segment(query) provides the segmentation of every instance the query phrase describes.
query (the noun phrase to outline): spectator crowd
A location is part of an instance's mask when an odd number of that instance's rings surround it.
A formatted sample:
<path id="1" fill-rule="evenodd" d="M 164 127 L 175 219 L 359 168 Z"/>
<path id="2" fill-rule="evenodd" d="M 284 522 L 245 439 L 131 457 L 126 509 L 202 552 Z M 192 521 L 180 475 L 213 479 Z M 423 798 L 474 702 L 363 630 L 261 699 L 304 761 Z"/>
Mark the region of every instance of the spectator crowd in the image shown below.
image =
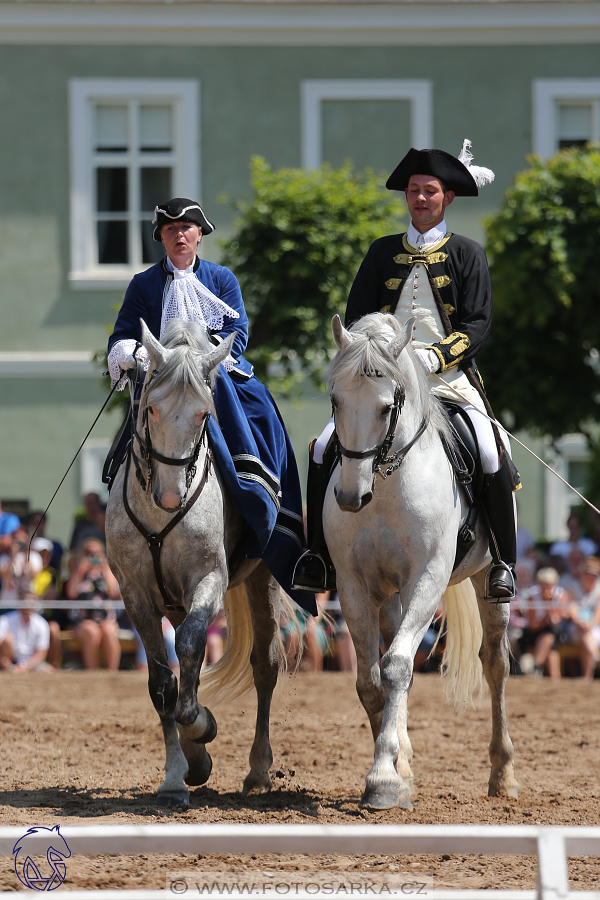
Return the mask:
<path id="1" fill-rule="evenodd" d="M 46 534 L 47 522 L 37 510 L 24 521 L 0 509 L 0 671 L 51 671 L 62 666 L 91 669 L 103 666 L 114 671 L 120 667 L 124 634 L 135 649 L 131 663 L 141 670 L 148 668 L 143 646 L 124 610 L 119 587 L 106 559 L 104 525 L 105 509 L 95 492 L 85 496 L 83 508 L 75 523 L 67 552 Z M 592 680 L 600 657 L 600 551 L 595 541 L 582 535 L 579 517 L 573 513 L 568 519 L 568 539 L 548 546 L 536 545 L 527 532 L 518 531 L 517 598 L 512 602 L 509 626 L 513 673 L 560 678 L 564 673 Z M 319 614 L 315 619 L 297 609 L 295 619 L 283 616 L 281 634 L 289 669 L 295 669 L 301 641 L 303 645 L 301 669 L 311 671 L 330 669 L 356 672 L 356 653 L 336 593 L 317 595 Z M 209 630 L 205 663 L 215 663 L 224 652 L 227 624 L 223 609 Z M 427 671 L 436 667 L 437 625 L 434 621 L 415 657 L 415 670 Z M 176 670 L 175 631 L 165 618 L 163 630 L 170 665 Z M 53 601 L 70 601 L 69 608 L 53 606 Z M 64 658 L 64 647 L 70 650 L 70 658 Z"/>

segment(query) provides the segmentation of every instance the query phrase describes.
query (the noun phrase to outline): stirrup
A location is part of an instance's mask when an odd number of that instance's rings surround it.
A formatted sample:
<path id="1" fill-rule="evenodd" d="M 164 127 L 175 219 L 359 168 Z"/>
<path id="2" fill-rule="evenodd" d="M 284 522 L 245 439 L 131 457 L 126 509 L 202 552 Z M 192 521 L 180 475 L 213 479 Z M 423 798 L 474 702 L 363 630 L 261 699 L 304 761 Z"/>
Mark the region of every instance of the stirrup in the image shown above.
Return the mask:
<path id="1" fill-rule="evenodd" d="M 314 593 L 322 593 L 335 589 L 335 577 L 333 571 L 333 567 L 329 567 L 321 554 L 307 549 L 298 560 L 294 568 L 291 586 L 293 590 L 304 591 Z M 306 573 L 305 568 L 307 562 L 315 571 Z"/>
<path id="2" fill-rule="evenodd" d="M 516 593 L 516 584 L 514 570 L 507 564 L 500 560 L 497 562 L 493 561 L 488 568 L 486 572 L 484 586 L 484 600 L 497 603 L 505 603 L 515 599 Z M 512 593 L 501 596 L 494 596 L 489 593 L 489 587 L 490 577 L 494 569 L 501 569 L 509 573 L 511 585 L 508 586 Z"/>

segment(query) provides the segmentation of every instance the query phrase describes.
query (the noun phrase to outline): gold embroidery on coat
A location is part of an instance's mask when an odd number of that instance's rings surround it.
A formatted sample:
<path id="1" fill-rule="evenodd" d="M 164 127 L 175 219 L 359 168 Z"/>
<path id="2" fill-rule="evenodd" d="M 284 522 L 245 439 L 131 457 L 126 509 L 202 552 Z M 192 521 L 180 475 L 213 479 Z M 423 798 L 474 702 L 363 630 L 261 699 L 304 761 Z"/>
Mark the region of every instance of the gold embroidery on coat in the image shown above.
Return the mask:
<path id="1" fill-rule="evenodd" d="M 447 303 L 443 305 L 448 315 L 450 315 L 455 312 L 455 307 L 448 303 Z"/>
<path id="2" fill-rule="evenodd" d="M 470 347 L 470 340 L 468 336 L 459 332 L 454 332 L 441 341 L 440 345 L 447 346 L 450 355 L 454 357 L 459 357 Z"/>
<path id="3" fill-rule="evenodd" d="M 402 279 L 396 278 L 391 278 L 386 281 L 385 284 L 386 287 L 391 290 L 396 290 L 400 286 Z"/>
<path id="4" fill-rule="evenodd" d="M 441 288 L 446 286 L 451 283 L 451 278 L 446 275 L 435 277 L 432 280 L 436 288 Z"/>
<path id="5" fill-rule="evenodd" d="M 387 313 L 390 311 L 391 307 L 390 305 L 386 305 L 380 309 L 380 313 Z"/>

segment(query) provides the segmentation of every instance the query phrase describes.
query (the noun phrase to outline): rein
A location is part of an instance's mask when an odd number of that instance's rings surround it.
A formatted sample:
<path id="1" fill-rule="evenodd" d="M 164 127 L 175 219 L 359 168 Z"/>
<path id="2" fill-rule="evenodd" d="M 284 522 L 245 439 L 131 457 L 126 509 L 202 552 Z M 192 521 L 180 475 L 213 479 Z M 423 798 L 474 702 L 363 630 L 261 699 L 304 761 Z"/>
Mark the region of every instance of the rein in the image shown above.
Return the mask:
<path id="1" fill-rule="evenodd" d="M 389 452 L 394 440 L 398 421 L 405 399 L 405 389 L 396 383 L 388 428 L 384 439 L 382 443 L 370 449 L 363 451 L 349 450 L 342 445 L 336 431 L 337 453 L 341 463 L 344 457 L 352 459 L 364 459 L 373 458 L 372 472 L 378 474 L 385 480 L 394 471 L 399 468 L 409 451 L 424 433 L 429 423 L 429 415 L 424 416 L 414 437 L 405 445 L 390 456 Z M 376 371 L 375 376 L 381 377 Z M 386 469 L 381 467 L 387 465 Z"/>
<path id="2" fill-rule="evenodd" d="M 134 425 L 134 435 L 129 442 L 123 486 L 123 504 L 129 519 L 147 542 L 152 558 L 157 584 L 167 610 L 186 613 L 185 607 L 180 603 L 174 602 L 165 585 L 161 564 L 161 551 L 165 538 L 187 514 L 199 498 L 208 480 L 213 458 L 207 436 L 207 424 L 210 414 L 208 410 L 203 417 L 201 431 L 193 451 L 189 456 L 181 458 L 166 457 L 154 449 L 151 442 L 148 419 L 148 407 L 143 410 L 142 418 L 145 434 L 145 440 L 138 434 L 137 421 Z M 152 460 L 173 466 L 186 466 L 186 498 L 197 472 L 196 466 L 201 446 L 206 438 L 207 445 L 203 473 L 193 494 L 159 533 L 149 532 L 132 511 L 127 496 L 127 487 L 132 456 L 133 458 L 138 482 L 146 493 L 150 492 L 153 474 Z M 135 438 L 139 443 L 141 459 L 137 456 L 133 447 Z M 145 478 L 141 471 L 141 460 L 147 463 L 147 473 Z M 153 372 L 146 389 L 157 373 Z"/>

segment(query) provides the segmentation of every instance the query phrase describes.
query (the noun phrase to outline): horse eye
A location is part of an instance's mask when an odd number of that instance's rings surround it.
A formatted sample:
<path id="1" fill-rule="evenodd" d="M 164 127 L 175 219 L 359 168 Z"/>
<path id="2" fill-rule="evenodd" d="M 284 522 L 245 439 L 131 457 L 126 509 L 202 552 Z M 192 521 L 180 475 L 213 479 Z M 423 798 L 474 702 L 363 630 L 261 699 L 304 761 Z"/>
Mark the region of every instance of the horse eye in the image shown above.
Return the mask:
<path id="1" fill-rule="evenodd" d="M 382 407 L 380 415 L 383 418 L 387 417 L 390 413 L 392 409 L 392 405 L 390 404 L 383 407 Z"/>

